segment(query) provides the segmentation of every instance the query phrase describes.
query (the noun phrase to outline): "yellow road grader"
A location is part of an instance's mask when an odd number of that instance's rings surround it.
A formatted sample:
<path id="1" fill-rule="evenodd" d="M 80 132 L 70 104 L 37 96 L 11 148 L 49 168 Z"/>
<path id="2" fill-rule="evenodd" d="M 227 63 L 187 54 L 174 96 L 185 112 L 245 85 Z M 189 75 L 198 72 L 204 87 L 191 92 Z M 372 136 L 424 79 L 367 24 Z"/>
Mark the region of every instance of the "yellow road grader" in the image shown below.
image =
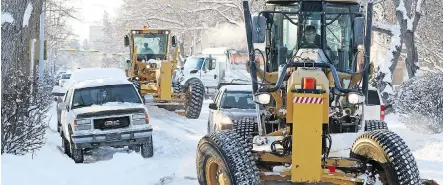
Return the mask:
<path id="1" fill-rule="evenodd" d="M 180 51 L 176 37 L 171 35 L 171 31 L 167 29 L 159 29 L 151 28 L 147 29 L 145 25 L 145 29 L 131 30 L 125 36 L 125 46 L 130 48 L 130 60 L 127 60 L 128 68 L 127 66 L 126 73 L 130 81 L 132 81 L 138 89 L 141 95 L 144 96 L 145 103 L 149 105 L 155 105 L 159 107 L 174 111 L 191 119 L 197 119 L 200 114 L 204 96 L 205 93 L 203 83 L 197 79 L 190 81 L 183 85 L 172 82 L 173 78 L 173 73 L 179 62 L 179 51 Z"/>
<path id="2" fill-rule="evenodd" d="M 204 185 L 311 184 L 373 184 L 396 185 L 437 184 L 433 181 L 420 179 L 419 171 L 415 160 L 410 150 L 401 137 L 387 128 L 387 124 L 380 120 L 365 120 L 362 109 L 367 99 L 370 58 L 371 30 L 372 26 L 372 2 L 367 3 L 365 14 L 357 0 L 266 0 L 266 9 L 252 18 L 247 0 L 243 2 L 245 23 L 249 54 L 248 71 L 251 75 L 254 100 L 257 104 L 257 116 L 234 121 L 232 130 L 226 130 L 204 136 L 198 144 L 196 164 L 199 184 Z M 353 145 L 346 147 L 350 155 L 334 157 L 331 152 L 333 135 L 355 135 Z M 260 53 L 266 61 L 263 69 L 255 60 L 255 53 Z M 254 48 L 254 43 L 265 43 L 265 52 Z M 260 104 L 264 106 L 267 111 L 260 111 Z M 268 126 L 278 124 L 278 128 Z"/>

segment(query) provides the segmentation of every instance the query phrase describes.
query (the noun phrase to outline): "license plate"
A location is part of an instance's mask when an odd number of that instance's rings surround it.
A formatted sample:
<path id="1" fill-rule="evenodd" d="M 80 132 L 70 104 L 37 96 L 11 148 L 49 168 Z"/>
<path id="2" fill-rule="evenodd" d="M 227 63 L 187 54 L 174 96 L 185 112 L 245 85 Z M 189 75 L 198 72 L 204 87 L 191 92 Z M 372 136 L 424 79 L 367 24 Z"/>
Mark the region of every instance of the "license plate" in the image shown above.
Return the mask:
<path id="1" fill-rule="evenodd" d="M 111 134 L 107 134 L 107 136 L 106 136 L 108 141 L 122 140 L 121 139 L 121 135 L 118 133 L 113 133 Z"/>

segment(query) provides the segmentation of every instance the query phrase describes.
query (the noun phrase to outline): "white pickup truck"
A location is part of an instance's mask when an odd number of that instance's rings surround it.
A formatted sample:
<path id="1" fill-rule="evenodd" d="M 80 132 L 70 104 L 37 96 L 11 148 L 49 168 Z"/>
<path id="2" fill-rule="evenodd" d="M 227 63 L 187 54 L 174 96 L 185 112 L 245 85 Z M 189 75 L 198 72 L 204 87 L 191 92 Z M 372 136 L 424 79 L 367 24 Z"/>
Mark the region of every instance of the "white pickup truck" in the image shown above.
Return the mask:
<path id="1" fill-rule="evenodd" d="M 96 78 L 89 78 L 94 76 L 79 75 L 87 79 L 79 80 L 81 77 L 70 79 L 76 81 L 67 82 L 69 85 L 62 101 L 57 106 L 60 111 L 59 120 L 59 129 L 62 139 L 62 145 L 66 154 L 72 158 L 77 163 L 82 163 L 84 160 L 84 153 L 85 149 L 97 148 L 104 146 L 127 146 L 136 151 L 141 151 L 142 157 L 148 158 L 153 156 L 152 126 L 149 122 L 149 117 L 148 112 L 140 95 L 132 83 L 124 78 L 118 78 L 118 70 L 112 69 L 97 69 Z M 80 74 L 94 71 L 94 69 L 87 69 L 72 73 L 74 77 Z M 98 77 L 100 72 L 115 72 L 113 73 L 107 73 L 109 77 L 105 74 Z"/>

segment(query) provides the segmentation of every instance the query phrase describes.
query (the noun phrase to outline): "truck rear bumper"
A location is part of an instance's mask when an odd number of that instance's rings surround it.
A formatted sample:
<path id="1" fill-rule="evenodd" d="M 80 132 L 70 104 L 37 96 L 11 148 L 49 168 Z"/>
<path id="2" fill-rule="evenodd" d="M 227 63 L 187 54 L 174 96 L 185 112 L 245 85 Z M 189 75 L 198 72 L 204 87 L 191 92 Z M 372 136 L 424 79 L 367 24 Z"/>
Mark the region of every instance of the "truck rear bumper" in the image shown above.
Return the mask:
<path id="1" fill-rule="evenodd" d="M 126 146 L 145 143 L 148 142 L 152 135 L 152 128 L 146 128 L 148 129 L 133 131 L 128 131 L 116 132 L 104 134 L 96 134 L 84 135 L 72 136 L 72 138 L 75 148 L 95 148 L 105 146 Z"/>

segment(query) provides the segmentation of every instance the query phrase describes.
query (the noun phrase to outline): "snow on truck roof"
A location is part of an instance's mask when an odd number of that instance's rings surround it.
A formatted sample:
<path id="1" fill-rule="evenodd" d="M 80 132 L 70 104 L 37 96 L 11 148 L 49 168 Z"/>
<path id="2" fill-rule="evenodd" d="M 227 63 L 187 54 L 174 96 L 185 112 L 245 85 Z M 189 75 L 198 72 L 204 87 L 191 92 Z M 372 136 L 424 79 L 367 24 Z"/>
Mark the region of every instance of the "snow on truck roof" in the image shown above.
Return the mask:
<path id="1" fill-rule="evenodd" d="M 93 81 L 96 79 L 106 79 L 104 78 L 113 79 L 115 82 L 120 81 L 118 82 L 128 81 L 125 73 L 122 69 L 116 68 L 83 68 L 73 71 L 73 72 L 69 80 L 66 82 L 65 86 L 67 89 L 73 85 L 80 82 L 85 81 Z"/>
<path id="2" fill-rule="evenodd" d="M 94 79 L 81 81 L 76 83 L 72 86 L 73 89 L 77 89 L 91 87 L 103 86 L 112 85 L 121 85 L 132 84 L 130 81 L 126 80 L 117 79 L 109 78 L 100 78 L 98 79 Z"/>

